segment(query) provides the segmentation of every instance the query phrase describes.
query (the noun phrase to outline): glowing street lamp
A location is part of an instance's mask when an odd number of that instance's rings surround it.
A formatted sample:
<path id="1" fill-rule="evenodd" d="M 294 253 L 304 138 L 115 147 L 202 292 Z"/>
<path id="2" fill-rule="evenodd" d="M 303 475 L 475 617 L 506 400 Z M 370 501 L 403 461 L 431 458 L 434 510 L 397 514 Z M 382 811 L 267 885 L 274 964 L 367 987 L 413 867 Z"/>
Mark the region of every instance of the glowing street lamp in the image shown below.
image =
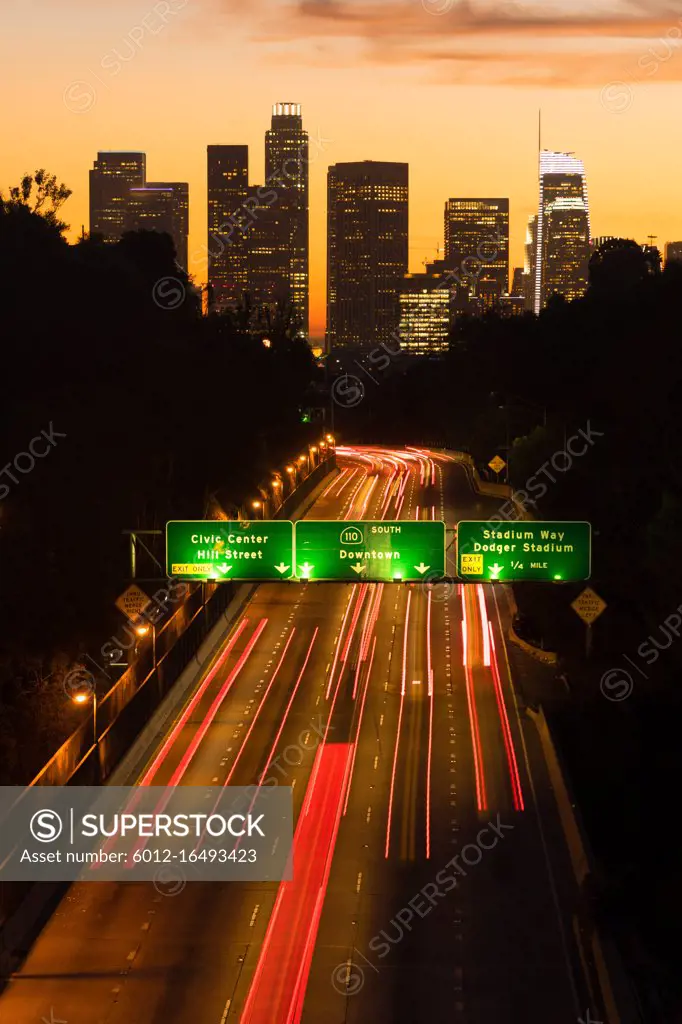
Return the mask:
<path id="1" fill-rule="evenodd" d="M 97 697 L 95 684 L 93 680 L 92 685 L 85 685 L 80 689 L 75 690 L 71 695 L 72 702 L 79 706 L 83 706 L 92 701 L 93 711 L 92 717 L 93 727 L 93 736 L 95 751 L 96 767 L 98 779 L 100 774 L 99 747 L 99 739 L 97 729 Z"/>
<path id="2" fill-rule="evenodd" d="M 251 507 L 257 512 L 263 508 L 262 502 L 257 500 L 253 500 Z M 263 513 L 261 510 L 260 516 L 261 520 L 263 517 Z"/>

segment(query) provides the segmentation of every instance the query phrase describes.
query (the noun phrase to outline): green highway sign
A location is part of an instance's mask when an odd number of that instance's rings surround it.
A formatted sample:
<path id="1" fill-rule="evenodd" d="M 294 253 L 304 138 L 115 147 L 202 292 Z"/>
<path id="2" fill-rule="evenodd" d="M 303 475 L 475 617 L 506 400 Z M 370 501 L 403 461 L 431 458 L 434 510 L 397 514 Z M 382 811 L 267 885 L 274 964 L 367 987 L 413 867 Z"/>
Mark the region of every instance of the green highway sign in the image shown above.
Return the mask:
<path id="1" fill-rule="evenodd" d="M 465 581 L 580 581 L 589 579 L 591 572 L 591 525 L 587 522 L 520 521 L 510 522 L 486 521 L 462 521 L 457 524 L 457 574 Z"/>
<path id="2" fill-rule="evenodd" d="M 445 575 L 445 524 L 441 521 L 343 521 L 299 520 L 295 524 L 296 577 L 316 581 L 323 580 L 384 581 L 388 582 L 416 581 Z"/>
<path id="3" fill-rule="evenodd" d="M 294 574 L 293 541 L 293 525 L 290 521 L 280 520 L 246 521 L 194 520 L 192 521 L 168 521 L 166 531 L 166 558 L 168 575 L 183 579 L 198 579 L 206 581 L 236 580 L 273 580 L 290 579 Z"/>

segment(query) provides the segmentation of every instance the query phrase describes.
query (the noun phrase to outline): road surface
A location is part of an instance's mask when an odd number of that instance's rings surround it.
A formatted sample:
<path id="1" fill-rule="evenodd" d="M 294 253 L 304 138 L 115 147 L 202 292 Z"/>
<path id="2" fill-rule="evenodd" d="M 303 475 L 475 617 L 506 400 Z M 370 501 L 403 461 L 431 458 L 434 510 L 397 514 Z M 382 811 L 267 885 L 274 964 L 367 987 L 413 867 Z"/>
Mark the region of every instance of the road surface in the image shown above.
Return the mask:
<path id="1" fill-rule="evenodd" d="M 286 883 L 190 883 L 173 874 L 151 883 L 74 883 L 0 997 L 0 1024 L 64 1021 L 70 1024 L 295 1024 L 357 1024 L 374 1021 L 480 1024 L 574 1024 L 590 1005 L 573 936 L 571 872 L 537 738 L 517 703 L 504 640 L 509 611 L 503 585 L 373 584 L 262 584 L 163 737 L 137 782 L 143 785 L 246 785 L 261 781 L 292 787 L 296 825 L 294 880 Z M 346 448 L 338 451 L 339 470 L 308 513 L 309 518 L 444 519 L 449 532 L 459 518 L 488 518 L 500 502 L 475 492 L 466 466 L 453 456 L 413 449 Z"/>

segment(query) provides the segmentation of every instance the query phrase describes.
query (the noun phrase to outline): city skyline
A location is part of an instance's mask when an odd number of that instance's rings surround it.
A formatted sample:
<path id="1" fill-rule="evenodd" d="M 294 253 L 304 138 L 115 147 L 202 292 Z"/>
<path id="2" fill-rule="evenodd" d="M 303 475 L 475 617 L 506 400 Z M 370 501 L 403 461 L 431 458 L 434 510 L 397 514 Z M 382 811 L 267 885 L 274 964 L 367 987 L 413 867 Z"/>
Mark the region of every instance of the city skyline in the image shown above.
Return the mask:
<path id="1" fill-rule="evenodd" d="M 99 149 L 145 150 L 150 180 L 188 181 L 192 198 L 188 268 L 198 281 L 206 282 L 206 145 L 220 142 L 248 144 L 253 154 L 251 179 L 264 181 L 263 121 L 274 102 L 287 95 L 303 105 L 310 137 L 310 259 L 311 337 L 323 338 L 326 300 L 326 170 L 331 163 L 367 159 L 409 162 L 411 170 L 410 272 L 420 272 L 442 244 L 442 203 L 451 195 L 502 195 L 510 198 L 510 266 L 521 266 L 527 218 L 537 210 L 537 111 L 543 109 L 543 145 L 580 154 L 589 174 L 592 234 L 645 238 L 652 233 L 660 246 L 682 237 L 682 208 L 676 199 L 680 141 L 670 118 L 682 99 L 682 59 L 670 34 L 678 22 L 659 5 L 657 14 L 628 16 L 614 4 L 591 4 L 602 13 L 598 24 L 579 5 L 547 4 L 544 19 L 527 9 L 523 23 L 513 22 L 511 4 L 497 18 L 483 17 L 492 4 L 473 2 L 468 30 L 463 33 L 461 5 L 417 3 L 397 16 L 391 3 L 383 9 L 395 22 L 395 38 L 382 49 L 371 41 L 382 4 L 365 7 L 346 27 L 347 41 L 337 37 L 338 23 L 315 14 L 315 5 L 287 20 L 282 4 L 244 8 L 205 2 L 170 4 L 173 12 L 164 19 L 133 0 L 106 11 L 87 10 L 80 0 L 65 0 L 58 13 L 43 0 L 32 0 L 33 19 L 17 4 L 9 9 L 7 31 L 0 42 L 4 68 L 11 69 L 17 58 L 11 39 L 19 33 L 34 56 L 40 74 L 26 76 L 21 123 L 13 110 L 3 110 L 3 149 L 0 172 L 5 188 L 32 167 L 47 166 L 74 190 L 64 212 L 72 242 L 88 222 L 88 169 Z M 79 24 L 79 39 L 64 39 L 63 23 L 70 11 Z M 439 57 L 443 42 L 464 52 L 467 60 Z M 610 44 L 598 61 L 589 59 L 596 37 Z M 249 81 L 246 102 L 229 102 L 240 82 Z M 225 97 L 225 104 L 202 103 L 201 96 Z M 173 88 L 173 103 L 159 103 L 159 96 Z M 478 130 L 481 123 L 494 126 L 493 134 Z M 177 90 L 179 76 L 192 84 Z M 622 166 L 628 166 L 627 187 L 622 178 Z"/>

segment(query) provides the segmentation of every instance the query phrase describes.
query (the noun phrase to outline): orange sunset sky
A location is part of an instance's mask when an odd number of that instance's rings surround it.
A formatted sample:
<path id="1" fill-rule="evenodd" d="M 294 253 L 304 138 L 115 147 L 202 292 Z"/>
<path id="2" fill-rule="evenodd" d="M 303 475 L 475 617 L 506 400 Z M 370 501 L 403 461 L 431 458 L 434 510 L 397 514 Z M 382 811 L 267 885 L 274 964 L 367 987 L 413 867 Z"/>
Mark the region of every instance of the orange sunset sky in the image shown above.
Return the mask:
<path id="1" fill-rule="evenodd" d="M 326 0 L 116 0 L 3 0 L 0 188 L 14 184 L 23 172 L 44 165 L 74 190 L 64 212 L 73 239 L 88 222 L 88 171 L 99 149 L 138 149 L 146 152 L 149 180 L 189 180 L 191 208 L 190 271 L 198 282 L 205 282 L 206 204 L 206 144 L 248 143 L 251 182 L 263 181 L 263 140 L 273 101 L 300 101 L 310 138 L 311 336 L 322 337 L 325 317 L 326 169 L 336 161 L 367 159 L 408 161 L 410 168 L 410 270 L 417 271 L 443 241 L 443 203 L 448 196 L 509 196 L 511 203 L 511 264 L 522 264 L 526 220 L 537 204 L 537 118 L 542 107 L 544 146 L 575 152 L 586 164 L 593 236 L 616 233 L 643 241 L 652 233 L 660 244 L 682 238 L 682 2 L 667 0 Z"/>

